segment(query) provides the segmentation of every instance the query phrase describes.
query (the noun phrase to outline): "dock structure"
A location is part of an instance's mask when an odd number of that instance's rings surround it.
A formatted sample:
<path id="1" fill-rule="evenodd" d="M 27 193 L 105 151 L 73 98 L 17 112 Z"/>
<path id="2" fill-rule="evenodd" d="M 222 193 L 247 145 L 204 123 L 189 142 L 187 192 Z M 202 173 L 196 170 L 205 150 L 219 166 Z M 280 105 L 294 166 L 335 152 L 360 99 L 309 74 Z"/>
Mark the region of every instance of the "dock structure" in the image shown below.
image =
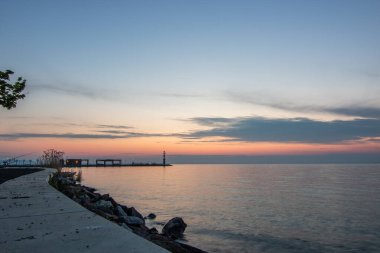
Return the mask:
<path id="1" fill-rule="evenodd" d="M 119 159 L 97 159 L 96 162 L 96 166 L 105 166 L 103 167 L 110 166 L 121 166 L 121 161 L 123 160 Z"/>
<path id="2" fill-rule="evenodd" d="M 90 163 L 89 159 L 75 158 L 77 159 L 69 158 L 71 159 L 62 160 L 62 165 L 69 168 L 78 167 L 85 167 L 83 166 L 90 167 L 133 167 L 154 166 L 161 166 L 165 167 L 168 166 L 172 166 L 171 164 L 167 163 L 166 156 L 166 151 L 163 151 L 162 156 L 162 163 L 150 162 L 140 162 L 122 163 L 122 159 L 109 159 L 111 158 L 103 159 L 95 159 L 95 163 L 93 163 L 93 159 L 91 163 Z"/>
<path id="3" fill-rule="evenodd" d="M 87 166 L 88 168 L 89 164 L 89 159 L 66 159 L 65 164 L 66 167 L 78 167 Z"/>

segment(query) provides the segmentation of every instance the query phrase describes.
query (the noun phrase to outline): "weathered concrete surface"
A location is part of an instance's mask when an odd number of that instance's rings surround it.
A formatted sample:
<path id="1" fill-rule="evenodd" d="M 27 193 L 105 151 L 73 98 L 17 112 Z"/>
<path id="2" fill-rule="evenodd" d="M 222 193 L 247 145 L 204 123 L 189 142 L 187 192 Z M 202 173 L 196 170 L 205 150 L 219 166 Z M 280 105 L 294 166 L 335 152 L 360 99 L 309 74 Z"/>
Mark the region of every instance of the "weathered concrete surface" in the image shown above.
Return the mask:
<path id="1" fill-rule="evenodd" d="M 168 252 L 168 251 L 99 216 L 89 211 L 53 188 L 47 183 L 47 179 L 52 170 L 45 170 L 35 173 L 26 175 L 6 182 L 0 185 L 0 248 L 2 253 L 29 252 L 53 252 L 57 253 L 64 252 L 139 252 Z"/>

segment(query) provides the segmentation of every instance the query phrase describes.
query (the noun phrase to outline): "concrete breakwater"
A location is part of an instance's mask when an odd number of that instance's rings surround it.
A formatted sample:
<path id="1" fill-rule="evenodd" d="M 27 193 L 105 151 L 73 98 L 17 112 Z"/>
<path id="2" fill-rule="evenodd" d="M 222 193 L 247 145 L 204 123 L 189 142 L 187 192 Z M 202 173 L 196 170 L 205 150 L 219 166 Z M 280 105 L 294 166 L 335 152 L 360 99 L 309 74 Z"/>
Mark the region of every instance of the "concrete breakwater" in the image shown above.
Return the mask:
<path id="1" fill-rule="evenodd" d="M 154 252 L 163 253 L 168 251 L 124 228 L 99 216 L 80 205 L 49 185 L 46 178 L 55 170 L 47 169 L 42 171 L 22 176 L 8 181 L 0 185 L 0 244 L 1 252 L 7 253 L 42 252 L 92 252 L 130 252 L 143 253 Z"/>

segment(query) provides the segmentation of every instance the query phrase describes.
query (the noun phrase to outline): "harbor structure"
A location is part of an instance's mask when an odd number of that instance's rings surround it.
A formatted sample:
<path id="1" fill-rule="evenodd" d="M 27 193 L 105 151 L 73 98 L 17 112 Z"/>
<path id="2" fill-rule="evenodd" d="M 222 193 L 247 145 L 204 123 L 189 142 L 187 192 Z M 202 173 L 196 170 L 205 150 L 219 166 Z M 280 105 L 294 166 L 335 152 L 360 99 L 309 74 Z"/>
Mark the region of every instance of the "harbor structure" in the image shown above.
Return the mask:
<path id="1" fill-rule="evenodd" d="M 96 162 L 96 166 L 104 166 L 104 167 L 108 165 L 106 164 L 111 164 L 111 166 L 121 166 L 122 162 L 121 161 L 123 160 L 119 159 L 97 159 Z"/>
<path id="2" fill-rule="evenodd" d="M 89 160 L 87 159 L 66 159 L 65 163 L 66 167 L 78 167 L 87 166 L 88 168 L 89 164 Z"/>

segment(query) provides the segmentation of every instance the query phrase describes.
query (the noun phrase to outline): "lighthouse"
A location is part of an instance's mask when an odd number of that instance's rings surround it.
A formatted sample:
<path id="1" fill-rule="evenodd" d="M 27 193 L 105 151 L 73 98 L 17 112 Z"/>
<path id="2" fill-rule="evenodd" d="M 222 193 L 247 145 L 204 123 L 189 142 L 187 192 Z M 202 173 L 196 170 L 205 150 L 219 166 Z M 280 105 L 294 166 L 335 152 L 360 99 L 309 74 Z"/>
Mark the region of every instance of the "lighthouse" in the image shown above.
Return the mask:
<path id="1" fill-rule="evenodd" d="M 163 151 L 163 166 L 166 166 L 166 153 L 167 152 Z"/>

